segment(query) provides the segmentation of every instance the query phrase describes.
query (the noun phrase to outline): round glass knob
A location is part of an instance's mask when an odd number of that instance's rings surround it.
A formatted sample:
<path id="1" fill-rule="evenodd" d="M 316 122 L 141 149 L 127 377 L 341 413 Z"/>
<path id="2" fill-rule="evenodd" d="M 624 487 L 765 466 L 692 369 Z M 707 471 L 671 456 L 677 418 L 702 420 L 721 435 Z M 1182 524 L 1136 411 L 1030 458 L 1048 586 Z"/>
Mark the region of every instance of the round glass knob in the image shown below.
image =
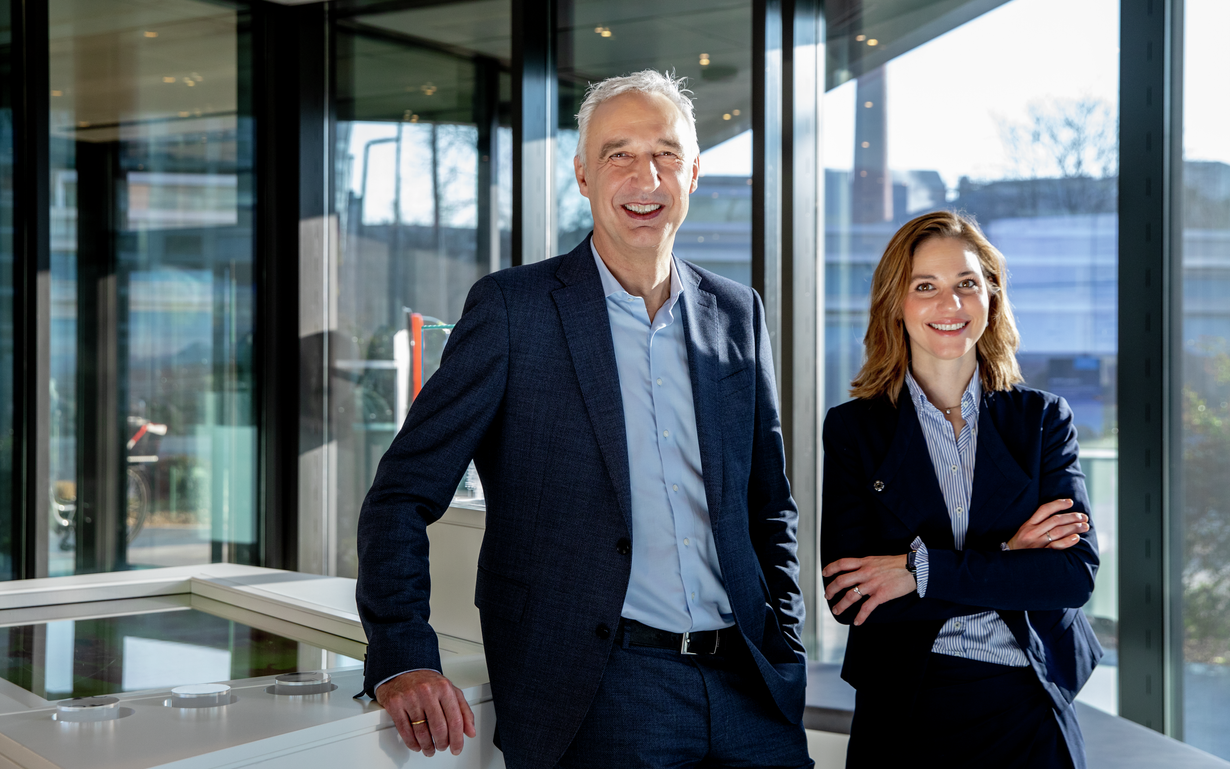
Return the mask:
<path id="1" fill-rule="evenodd" d="M 278 695 L 301 696 L 328 693 L 337 687 L 331 683 L 330 674 L 319 671 L 311 672 L 298 672 L 283 674 L 276 677 L 274 686 L 270 688 L 269 692 Z"/>
<path id="2" fill-rule="evenodd" d="M 224 684 L 195 684 L 176 687 L 171 690 L 172 696 L 171 705 L 175 707 L 212 707 L 229 704 L 231 700 L 231 687 Z"/>
<path id="3" fill-rule="evenodd" d="M 121 711 L 118 698 L 107 696 L 97 696 L 71 699 L 57 703 L 55 716 L 56 720 L 68 722 L 87 722 L 111 720 L 121 717 Z"/>

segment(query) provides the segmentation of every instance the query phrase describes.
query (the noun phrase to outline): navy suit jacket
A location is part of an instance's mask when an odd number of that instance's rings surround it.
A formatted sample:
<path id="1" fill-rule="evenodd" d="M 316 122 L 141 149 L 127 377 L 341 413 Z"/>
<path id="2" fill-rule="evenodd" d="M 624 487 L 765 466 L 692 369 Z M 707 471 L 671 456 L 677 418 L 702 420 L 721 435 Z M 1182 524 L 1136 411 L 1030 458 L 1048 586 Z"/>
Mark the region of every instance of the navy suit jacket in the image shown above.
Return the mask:
<path id="1" fill-rule="evenodd" d="M 632 537 L 628 452 L 615 355 L 604 292 L 588 239 L 568 255 L 487 275 L 473 286 L 437 373 L 428 381 L 379 467 L 358 521 L 358 607 L 369 641 L 364 682 L 369 695 L 379 682 L 406 669 L 439 666 L 437 639 L 429 623 L 428 525 L 442 516 L 471 457 L 487 496 L 486 531 L 480 555 L 475 599 L 480 615 L 502 749 L 509 768 L 553 766 L 570 744 L 597 690 L 621 614 L 632 562 L 624 538 Z M 786 477 L 771 355 L 762 304 L 753 290 L 680 261 L 685 290 L 681 299 L 706 495 L 718 557 L 733 613 L 769 694 L 786 718 L 797 723 L 802 717 L 806 676 L 801 634 L 804 611 L 798 582 L 797 511 Z"/>
<path id="2" fill-rule="evenodd" d="M 842 676 L 858 690 L 891 687 L 903 697 L 922 674 L 936 636 L 947 618 L 989 610 L 997 610 L 1018 642 L 1058 712 L 1068 708 L 1103 653 L 1081 608 L 1091 596 L 1099 560 L 1093 522 L 1078 544 L 1063 550 L 1035 549 L 1003 552 L 1000 548 L 1043 503 L 1067 497 L 1075 501 L 1069 512 L 1089 512 L 1089 501 L 1078 459 L 1077 435 L 1068 403 L 1053 394 L 1018 386 L 1009 391 L 985 392 L 979 407 L 978 434 L 966 550 L 956 551 L 950 521 L 915 408 L 904 388 L 895 408 L 887 398 L 850 401 L 830 410 L 822 430 L 825 449 L 821 551 L 824 565 L 844 557 L 904 554 L 916 535 L 922 538 L 929 552 L 929 580 L 925 599 L 913 593 L 878 606 L 862 626 L 851 626 Z M 846 625 L 854 621 L 858 604 L 837 618 Z"/>

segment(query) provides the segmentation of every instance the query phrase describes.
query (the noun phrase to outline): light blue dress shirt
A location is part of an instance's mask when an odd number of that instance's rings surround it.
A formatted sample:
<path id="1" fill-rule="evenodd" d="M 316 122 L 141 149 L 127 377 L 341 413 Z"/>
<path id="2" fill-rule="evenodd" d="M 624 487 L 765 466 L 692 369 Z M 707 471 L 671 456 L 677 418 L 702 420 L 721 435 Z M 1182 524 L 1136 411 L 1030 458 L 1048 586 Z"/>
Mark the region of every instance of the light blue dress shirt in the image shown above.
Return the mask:
<path id="1" fill-rule="evenodd" d="M 591 248 L 602 281 L 615 351 L 626 430 L 630 476 L 632 531 L 631 576 L 621 616 L 663 630 L 679 633 L 718 629 L 735 624 L 716 553 L 705 493 L 680 295 L 685 289 L 672 256 L 669 298 L 651 322 L 643 299 L 628 293 L 605 265 L 591 241 Z"/>
<path id="2" fill-rule="evenodd" d="M 907 371 L 906 382 L 920 422 L 932 462 L 949 515 L 956 549 L 963 551 L 971 513 L 969 509 L 974 475 L 981 390 L 979 371 L 976 369 L 962 396 L 960 407 L 965 424 L 957 437 L 943 413 L 931 403 L 911 373 Z M 949 619 L 940 630 L 932 648 L 932 652 L 1014 667 L 1027 667 L 1028 661 L 1008 627 L 995 611 L 987 611 Z M 910 545 L 916 552 L 916 571 L 917 591 L 920 597 L 925 597 L 929 574 L 929 560 L 926 546 L 919 537 Z"/>

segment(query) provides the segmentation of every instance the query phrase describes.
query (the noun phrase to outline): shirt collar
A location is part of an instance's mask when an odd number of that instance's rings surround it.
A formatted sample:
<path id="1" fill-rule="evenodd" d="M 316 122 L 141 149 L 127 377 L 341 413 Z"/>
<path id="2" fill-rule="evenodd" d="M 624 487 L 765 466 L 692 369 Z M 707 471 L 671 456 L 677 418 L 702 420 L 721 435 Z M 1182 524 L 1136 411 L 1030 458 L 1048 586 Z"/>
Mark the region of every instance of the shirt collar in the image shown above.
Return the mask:
<path id="1" fill-rule="evenodd" d="M 965 389 L 961 399 L 961 411 L 963 419 L 967 422 L 971 422 L 976 414 L 981 394 L 980 367 L 976 367 L 970 381 Z M 929 413 L 940 416 L 940 409 L 929 401 L 926 395 L 908 368 L 906 374 L 906 383 L 917 410 L 923 413 Z"/>
<path id="2" fill-rule="evenodd" d="M 601 278 L 605 298 L 613 295 L 624 296 L 631 296 L 613 275 L 600 256 L 591 236 L 590 242 L 591 250 Z M 664 307 L 668 309 L 674 305 L 683 290 L 683 286 L 675 260 L 672 253 L 671 261 L 670 284 L 670 296 Z"/>

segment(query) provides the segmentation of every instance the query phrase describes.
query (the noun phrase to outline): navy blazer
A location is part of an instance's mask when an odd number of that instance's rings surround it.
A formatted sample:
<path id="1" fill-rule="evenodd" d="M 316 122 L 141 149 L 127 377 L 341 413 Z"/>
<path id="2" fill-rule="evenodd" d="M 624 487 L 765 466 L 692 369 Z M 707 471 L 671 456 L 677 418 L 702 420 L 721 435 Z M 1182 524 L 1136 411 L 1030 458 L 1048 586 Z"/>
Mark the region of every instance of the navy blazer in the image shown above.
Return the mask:
<path id="1" fill-rule="evenodd" d="M 926 543 L 929 555 L 929 580 L 925 599 L 914 593 L 879 605 L 862 626 L 851 626 L 842 676 L 857 689 L 889 687 L 903 693 L 921 677 L 936 636 L 947 618 L 989 610 L 996 610 L 1018 641 L 1058 712 L 1068 708 L 1103 653 L 1081 608 L 1090 598 L 1099 561 L 1093 522 L 1077 544 L 1064 550 L 1034 549 L 1003 552 L 1000 548 L 1042 504 L 1066 497 L 1074 500 L 1069 512 L 1089 512 L 1089 501 L 1078 459 L 1077 435 L 1068 403 L 1053 394 L 1018 386 L 1009 391 L 984 392 L 979 409 L 978 434 L 966 550 L 956 551 L 950 521 L 915 408 L 904 388 L 895 408 L 886 397 L 851 401 L 830 410 L 824 424 L 824 472 L 821 552 L 824 565 L 844 557 L 904 554 L 916 535 Z M 836 619 L 849 625 L 857 614 L 857 603 Z M 832 608 L 845 591 L 829 602 Z"/>
<path id="2" fill-rule="evenodd" d="M 487 494 L 486 529 L 479 560 L 476 593 L 502 749 L 509 768 L 553 766 L 571 742 L 599 685 L 623 606 L 632 562 L 623 538 L 631 538 L 629 463 L 617 368 L 604 291 L 588 239 L 568 255 L 487 275 L 474 285 L 437 371 L 423 388 L 397 437 L 380 463 L 358 521 L 358 607 L 369 642 L 365 670 L 365 690 L 404 670 L 439 666 L 437 640 L 429 621 L 428 526 L 443 514 L 471 457 Z M 797 511 L 787 483 L 770 348 L 761 300 L 749 288 L 680 261 L 681 297 L 704 481 L 715 544 L 735 619 L 768 690 L 786 718 L 797 723 L 802 717 L 806 676 L 801 633 L 804 611 L 798 582 Z"/>

